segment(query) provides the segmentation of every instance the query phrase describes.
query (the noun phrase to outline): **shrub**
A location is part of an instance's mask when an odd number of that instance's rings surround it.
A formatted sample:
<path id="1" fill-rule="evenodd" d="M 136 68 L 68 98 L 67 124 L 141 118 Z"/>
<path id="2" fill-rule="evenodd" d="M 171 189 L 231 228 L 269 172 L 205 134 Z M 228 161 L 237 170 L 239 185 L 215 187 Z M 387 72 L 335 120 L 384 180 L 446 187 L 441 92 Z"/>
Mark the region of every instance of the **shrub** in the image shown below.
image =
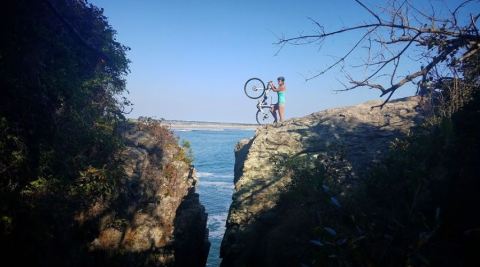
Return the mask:
<path id="1" fill-rule="evenodd" d="M 346 183 L 337 177 L 348 177 L 348 165 L 343 164 L 341 155 L 320 156 L 315 159 L 306 157 L 287 160 L 285 173 L 292 175 L 294 182 L 288 193 L 283 198 L 284 202 L 291 202 L 311 210 L 309 219 L 296 217 L 297 224 L 302 224 L 309 229 L 309 245 L 304 251 L 302 261 L 313 266 L 456 266 L 478 265 L 480 261 L 477 254 L 478 235 L 473 234 L 480 228 L 480 217 L 476 211 L 480 198 L 478 194 L 480 183 L 478 176 L 480 172 L 480 128 L 478 121 L 480 102 L 477 89 L 472 94 L 471 99 L 449 116 L 438 117 L 422 126 L 406 139 L 393 141 L 388 155 L 360 179 L 358 184 Z M 317 221 L 312 226 L 311 221 Z"/>

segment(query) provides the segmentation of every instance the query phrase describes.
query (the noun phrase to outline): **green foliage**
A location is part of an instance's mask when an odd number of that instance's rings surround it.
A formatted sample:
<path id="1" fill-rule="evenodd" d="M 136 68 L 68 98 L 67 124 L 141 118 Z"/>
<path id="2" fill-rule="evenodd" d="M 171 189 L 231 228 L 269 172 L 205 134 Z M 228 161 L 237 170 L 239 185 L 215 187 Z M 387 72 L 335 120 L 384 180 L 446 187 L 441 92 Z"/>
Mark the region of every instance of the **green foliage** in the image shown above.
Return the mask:
<path id="1" fill-rule="evenodd" d="M 101 196 L 107 195 L 111 195 L 114 191 L 115 181 L 109 181 L 109 178 L 116 176 L 109 175 L 108 171 L 105 167 L 101 169 L 95 168 L 89 165 L 84 171 L 80 171 L 79 176 L 76 181 L 74 187 L 73 185 L 71 194 L 90 201 Z"/>
<path id="2" fill-rule="evenodd" d="M 268 246 L 279 250 L 279 255 L 291 255 L 284 258 L 294 258 L 308 266 L 480 266 L 478 252 L 480 221 L 478 210 L 480 183 L 478 176 L 480 172 L 480 123 L 479 56 L 475 55 L 455 67 L 460 78 L 441 77 L 435 80 L 435 91 L 424 99 L 424 111 L 429 116 L 423 125 L 415 130 L 411 136 L 402 140 L 395 140 L 385 158 L 355 180 L 347 163 L 343 160 L 342 149 L 337 149 L 338 155 L 321 154 L 317 156 L 300 155 L 283 161 L 278 170 L 280 175 L 292 176 L 292 186 L 283 195 L 276 209 L 280 210 L 283 227 L 290 232 L 282 238 L 275 236 L 277 244 Z M 292 248 L 293 242 L 302 249 Z M 287 246 L 291 251 L 281 249 Z"/>
<path id="3" fill-rule="evenodd" d="M 35 265 L 49 257 L 52 264 L 71 265 L 81 257 L 78 244 L 89 238 L 88 234 L 80 234 L 73 221 L 74 213 L 99 199 L 112 197 L 113 190 L 123 173 L 116 159 L 122 144 L 117 125 L 124 120 L 123 110 L 130 103 L 121 95 L 126 92 L 124 76 L 128 73 L 127 48 L 115 40 L 115 32 L 108 23 L 102 10 L 81 0 L 44 0 L 40 1 L 12 1 L 3 5 L 0 17 L 0 24 L 3 40 L 0 44 L 0 137 L 0 233 L 1 241 L 10 243 L 9 249 L 1 252 L 10 259 L 23 253 L 29 257 L 16 257 Z"/>
<path id="4" fill-rule="evenodd" d="M 177 145 L 177 141 L 171 129 L 167 126 L 162 124 L 162 122 L 149 117 L 140 117 L 138 121 L 137 126 L 140 130 L 147 131 L 153 136 L 156 143 L 160 146 Z"/>
<path id="5" fill-rule="evenodd" d="M 183 140 L 181 146 L 182 148 L 180 152 L 182 160 L 186 162 L 187 164 L 191 165 L 193 162 L 194 161 L 194 157 L 190 142 L 187 140 Z"/>
<path id="6" fill-rule="evenodd" d="M 480 181 L 477 176 L 480 171 L 480 129 L 478 117 L 480 113 L 480 100 L 477 89 L 471 95 L 472 99 L 450 116 L 443 117 L 434 124 L 430 120 L 406 139 L 393 142 L 388 155 L 357 181 L 351 180 L 348 164 L 342 160 L 342 154 L 295 157 L 287 160 L 283 172 L 292 176 L 293 185 L 283 197 L 283 207 L 293 202 L 297 208 L 290 209 L 289 214 L 299 207 L 305 207 L 309 214 L 302 217 L 295 215 L 295 221 L 290 224 L 290 229 L 295 229 L 294 225 L 302 225 L 304 229 L 309 229 L 308 244 L 300 260 L 312 266 L 465 266 L 469 263 L 480 263 L 476 253 L 480 239 L 475 233 L 480 227 L 480 217 L 476 212 L 479 199 Z M 301 236 L 301 230 L 295 235 Z"/>

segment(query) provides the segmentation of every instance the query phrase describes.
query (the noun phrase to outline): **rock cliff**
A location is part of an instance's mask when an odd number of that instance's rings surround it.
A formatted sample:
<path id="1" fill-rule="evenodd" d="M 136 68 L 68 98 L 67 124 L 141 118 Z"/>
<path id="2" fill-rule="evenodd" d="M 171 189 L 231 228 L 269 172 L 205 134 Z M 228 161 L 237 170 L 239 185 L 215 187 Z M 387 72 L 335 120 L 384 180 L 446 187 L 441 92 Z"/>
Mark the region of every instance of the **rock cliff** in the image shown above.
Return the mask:
<path id="1" fill-rule="evenodd" d="M 383 153 L 387 150 L 392 140 L 408 134 L 411 128 L 423 120 L 423 116 L 416 111 L 419 99 L 415 96 L 390 102 L 381 109 L 371 107 L 380 103 L 377 101 L 371 101 L 356 106 L 331 109 L 315 113 L 301 118 L 291 119 L 277 125 L 271 125 L 258 129 L 255 136 L 250 140 L 242 140 L 235 149 L 235 190 L 227 221 L 227 227 L 221 247 L 222 266 L 301 266 L 295 254 L 302 254 L 302 244 L 308 243 L 307 235 L 302 236 L 303 229 L 291 229 L 290 225 L 301 228 L 302 224 L 285 222 L 293 221 L 300 210 L 308 212 L 308 206 L 299 207 L 299 203 L 282 204 L 278 201 L 288 189 L 292 182 L 291 176 L 280 171 L 283 160 L 295 157 L 309 157 L 319 159 L 324 163 L 341 154 L 340 166 L 334 168 L 329 174 L 340 183 L 341 191 L 347 191 L 370 165 L 382 158 Z M 285 246 L 290 255 L 280 253 L 278 246 Z"/>
<path id="2" fill-rule="evenodd" d="M 143 123 L 127 124 L 124 135 L 127 144 L 121 156 L 126 176 L 121 183 L 122 192 L 118 193 L 117 202 L 108 204 L 100 203 L 85 213 L 78 216 L 78 221 L 97 214 L 100 218 L 99 234 L 89 245 L 91 251 L 98 254 L 98 259 L 95 263 L 103 262 L 109 266 L 204 266 L 209 250 L 208 231 L 206 227 L 207 215 L 204 208 L 199 202 L 199 198 L 195 190 L 197 179 L 194 168 L 190 165 L 184 151 L 178 145 L 169 130 L 153 123 Z"/>

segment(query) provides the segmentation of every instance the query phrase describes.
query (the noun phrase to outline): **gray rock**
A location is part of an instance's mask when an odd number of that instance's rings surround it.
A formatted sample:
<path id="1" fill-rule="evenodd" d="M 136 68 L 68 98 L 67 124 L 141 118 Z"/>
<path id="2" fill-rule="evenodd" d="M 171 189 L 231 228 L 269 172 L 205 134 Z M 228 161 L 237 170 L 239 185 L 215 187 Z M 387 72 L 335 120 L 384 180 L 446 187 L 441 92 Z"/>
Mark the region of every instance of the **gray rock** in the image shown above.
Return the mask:
<path id="1" fill-rule="evenodd" d="M 126 146 L 121 155 L 126 176 L 122 182 L 119 203 L 104 208 L 100 219 L 99 234 L 90 244 L 90 250 L 100 252 L 106 252 L 110 257 L 104 261 L 116 265 L 133 266 L 205 266 L 210 244 L 208 240 L 207 217 L 204 207 L 200 204 L 198 196 L 195 192 L 195 185 L 198 180 L 194 169 L 178 156 L 181 150 L 174 139 L 167 136 L 163 137 L 150 128 L 137 126 L 140 124 L 127 124 L 124 133 Z"/>
<path id="2" fill-rule="evenodd" d="M 270 231 L 271 225 L 281 225 L 282 221 L 275 216 L 274 211 L 280 196 L 292 182 L 290 175 L 279 175 L 279 171 L 282 167 L 279 160 L 298 156 L 322 158 L 328 161 L 330 155 L 342 154 L 345 158 L 333 160 L 339 163 L 336 180 L 344 184 L 346 191 L 360 174 L 366 171 L 372 163 L 380 159 L 393 139 L 407 135 L 414 126 L 423 120 L 423 116 L 416 111 L 419 99 L 415 96 L 389 102 L 382 109 L 370 107 L 380 104 L 380 101 L 371 101 L 355 106 L 325 110 L 300 118 L 291 119 L 276 125 L 269 125 L 258 129 L 255 136 L 249 141 L 242 140 L 235 149 L 235 190 L 227 221 L 227 226 L 221 248 L 222 266 L 277 266 L 258 259 L 269 257 L 265 249 L 273 241 L 261 239 L 265 234 L 259 231 Z M 341 207 L 341 202 L 335 198 L 334 203 L 337 208 Z M 282 259 L 282 255 L 275 256 L 269 255 L 273 258 Z"/>

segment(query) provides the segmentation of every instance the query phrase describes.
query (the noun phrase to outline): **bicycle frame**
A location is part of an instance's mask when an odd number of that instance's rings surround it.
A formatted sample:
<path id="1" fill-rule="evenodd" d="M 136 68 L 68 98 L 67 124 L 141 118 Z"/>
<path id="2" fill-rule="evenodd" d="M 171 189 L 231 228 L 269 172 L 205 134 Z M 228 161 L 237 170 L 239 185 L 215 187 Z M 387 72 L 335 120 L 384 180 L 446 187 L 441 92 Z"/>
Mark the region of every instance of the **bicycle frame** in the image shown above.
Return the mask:
<path id="1" fill-rule="evenodd" d="M 267 85 L 267 87 L 264 94 L 262 99 L 260 100 L 258 100 L 257 107 L 258 110 L 263 113 L 262 108 L 268 107 L 272 107 L 273 106 L 270 102 L 270 104 L 267 103 L 267 99 L 269 98 L 269 94 L 272 90 L 270 85 Z"/>
<path id="2" fill-rule="evenodd" d="M 272 103 L 273 99 L 269 94 L 273 91 L 272 84 L 269 82 L 266 87 L 265 84 L 261 79 L 257 78 L 251 78 L 245 83 L 244 88 L 245 93 L 249 98 L 254 99 L 258 99 L 257 106 L 257 111 L 256 115 L 257 123 L 261 125 L 270 124 L 272 121 L 276 123 L 276 115 L 272 111 L 273 104 Z M 270 98 L 270 101 L 267 100 Z"/>

